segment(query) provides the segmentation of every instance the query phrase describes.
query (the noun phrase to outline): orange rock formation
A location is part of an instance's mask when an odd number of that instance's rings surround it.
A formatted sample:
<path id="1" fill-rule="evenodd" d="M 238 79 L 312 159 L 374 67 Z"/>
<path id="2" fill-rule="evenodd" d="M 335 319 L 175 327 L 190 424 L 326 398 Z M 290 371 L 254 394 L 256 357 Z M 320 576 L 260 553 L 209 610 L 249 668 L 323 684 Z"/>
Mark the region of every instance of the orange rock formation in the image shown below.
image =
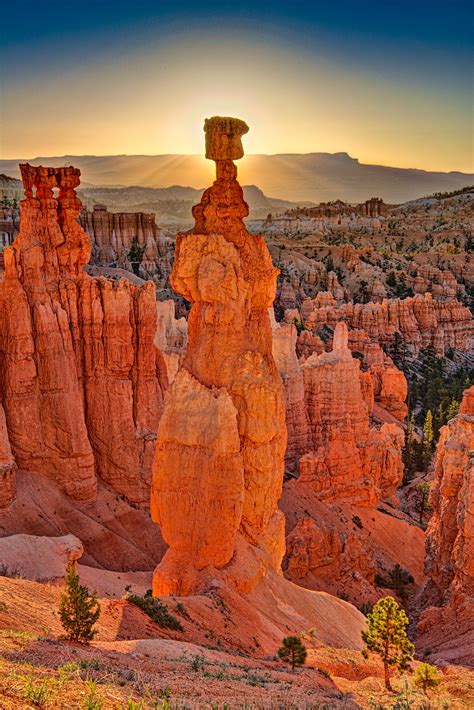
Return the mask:
<path id="1" fill-rule="evenodd" d="M 153 473 L 151 512 L 170 548 L 154 573 L 154 594 L 191 594 L 218 573 L 244 592 L 254 588 L 269 569 L 279 570 L 284 552 L 284 518 L 276 505 L 281 493 L 286 439 L 282 385 L 272 354 L 272 337 L 268 310 L 275 296 L 277 270 L 273 266 L 263 237 L 247 233 L 242 218 L 249 214 L 232 160 L 241 156 L 240 136 L 248 130 L 245 123 L 232 119 L 215 117 L 206 121 L 206 155 L 216 161 L 218 179 L 204 193 L 200 204 L 193 208 L 195 228 L 178 236 L 171 280 L 173 287 L 192 303 L 189 319 L 188 345 L 183 365 L 166 395 L 164 412 L 160 424 Z"/>
<path id="2" fill-rule="evenodd" d="M 442 428 L 437 448 L 434 470 L 434 480 L 431 492 L 431 503 L 434 511 L 427 530 L 427 542 L 426 569 L 431 585 L 435 589 L 438 600 L 456 605 L 469 598 L 474 605 L 474 463 L 473 459 L 474 443 L 474 386 L 465 392 L 459 414 L 451 420 Z"/>
<path id="3" fill-rule="evenodd" d="M 342 303 L 339 307 L 331 293 L 319 292 L 314 300 L 306 299 L 301 305 L 301 315 L 308 330 L 316 330 L 327 324 L 332 327 L 341 320 L 346 322 L 351 329 L 360 329 L 366 332 L 371 340 L 379 344 L 392 343 L 398 331 L 404 343 L 411 347 L 413 354 L 417 354 L 421 348 L 433 345 L 439 354 L 443 355 L 448 348 L 453 348 L 468 352 L 473 347 L 474 327 L 469 309 L 454 299 L 445 303 L 434 300 L 430 293 L 403 299 L 385 299 L 380 303 Z"/>
<path id="4" fill-rule="evenodd" d="M 301 483 L 311 483 L 319 500 L 347 499 L 356 505 L 374 505 L 380 497 L 396 503 L 396 489 L 402 479 L 403 469 L 401 454 L 404 438 L 402 429 L 395 424 L 384 423 L 380 430 L 369 427 L 369 410 L 367 405 L 373 398 L 370 392 L 370 380 L 360 370 L 360 364 L 352 355 L 348 347 L 348 335 L 346 323 L 341 322 L 336 325 L 332 352 L 310 357 L 302 366 L 304 381 L 305 401 L 311 432 L 311 450 L 300 459 L 300 478 Z"/>
<path id="5" fill-rule="evenodd" d="M 91 252 L 90 240 L 77 221 L 81 206 L 76 194 L 80 172 L 74 168 L 46 168 L 21 165 L 26 198 L 22 201 L 20 232 L 12 247 L 5 250 L 5 274 L 0 286 L 0 376 L 8 437 L 15 460 L 20 468 L 42 474 L 54 480 L 68 495 L 83 502 L 95 499 L 98 475 L 119 493 L 135 504 L 145 505 L 148 499 L 151 462 L 166 379 L 161 355 L 153 343 L 156 327 L 155 289 L 151 282 L 139 288 L 124 280 L 116 284 L 101 278 L 90 278 L 83 271 Z M 12 497 L 11 472 L 3 493 L 4 502 Z"/>
<path id="6" fill-rule="evenodd" d="M 419 638 L 418 643 L 420 648 L 431 648 L 434 659 L 448 660 L 474 667 L 474 463 L 473 459 L 474 443 L 474 386 L 465 392 L 459 414 L 441 429 L 434 466 L 434 478 L 430 501 L 434 510 L 427 529 L 425 568 L 428 578 L 424 595 L 427 602 L 432 605 L 425 610 L 418 625 Z"/>
<path id="7" fill-rule="evenodd" d="M 95 205 L 93 211 L 81 210 L 79 218 L 80 224 L 90 237 L 92 244 L 92 254 L 91 263 L 101 266 L 111 266 L 123 268 L 133 271 L 138 275 L 144 278 L 152 278 L 156 284 L 163 286 L 166 282 L 171 269 L 170 262 L 170 240 L 162 236 L 158 227 L 155 222 L 155 214 L 138 212 L 126 213 L 110 213 L 104 205 Z M 131 263 L 131 254 L 134 244 L 140 253 L 139 260 Z"/>

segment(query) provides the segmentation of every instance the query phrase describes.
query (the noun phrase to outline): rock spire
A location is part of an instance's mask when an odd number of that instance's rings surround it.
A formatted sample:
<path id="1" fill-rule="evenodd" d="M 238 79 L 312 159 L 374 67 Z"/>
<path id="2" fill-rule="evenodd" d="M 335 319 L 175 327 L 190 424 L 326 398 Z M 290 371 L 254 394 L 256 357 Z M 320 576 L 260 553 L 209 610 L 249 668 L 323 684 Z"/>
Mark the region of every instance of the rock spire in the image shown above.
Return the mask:
<path id="1" fill-rule="evenodd" d="M 178 235 L 171 283 L 192 305 L 189 317 L 188 345 L 182 366 L 166 395 L 153 468 L 151 511 L 169 548 L 154 574 L 154 594 L 190 594 L 206 585 L 207 581 L 218 576 L 234 584 L 240 591 L 251 591 L 270 568 L 279 572 L 284 549 L 284 518 L 277 505 L 281 493 L 286 435 L 282 385 L 272 354 L 272 336 L 268 309 L 274 300 L 278 270 L 274 268 L 263 237 L 248 233 L 242 220 L 248 212 L 233 160 L 243 156 L 240 137 L 249 128 L 239 119 L 215 117 L 206 121 L 206 156 L 216 161 L 217 179 L 203 194 L 200 204 L 192 208 L 196 227 Z"/>

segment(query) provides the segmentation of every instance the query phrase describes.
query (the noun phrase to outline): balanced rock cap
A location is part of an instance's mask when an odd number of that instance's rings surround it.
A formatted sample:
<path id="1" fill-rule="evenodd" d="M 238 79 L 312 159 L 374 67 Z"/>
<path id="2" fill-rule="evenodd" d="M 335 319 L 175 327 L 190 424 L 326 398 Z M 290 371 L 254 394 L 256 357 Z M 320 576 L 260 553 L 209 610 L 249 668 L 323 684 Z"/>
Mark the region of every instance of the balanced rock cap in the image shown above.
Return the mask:
<path id="1" fill-rule="evenodd" d="M 249 131 L 249 127 L 244 121 L 236 118 L 215 116 L 205 120 L 204 127 L 206 146 L 206 158 L 216 161 L 231 160 L 236 160 L 242 158 L 244 154 L 241 137 Z"/>

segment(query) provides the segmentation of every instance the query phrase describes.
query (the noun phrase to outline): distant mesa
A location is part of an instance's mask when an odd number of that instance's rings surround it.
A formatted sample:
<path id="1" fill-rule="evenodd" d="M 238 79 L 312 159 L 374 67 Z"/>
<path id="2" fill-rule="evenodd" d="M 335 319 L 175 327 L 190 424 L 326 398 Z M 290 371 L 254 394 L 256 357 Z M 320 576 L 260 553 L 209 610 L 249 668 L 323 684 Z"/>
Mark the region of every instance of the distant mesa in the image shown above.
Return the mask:
<path id="1" fill-rule="evenodd" d="M 299 202 L 324 202 L 341 199 L 347 202 L 360 203 L 372 195 L 379 195 L 387 204 L 399 203 L 437 192 L 450 192 L 474 183 L 474 175 L 460 172 L 437 172 L 364 164 L 344 153 L 317 153 L 295 154 L 246 155 L 239 169 L 240 183 L 245 184 L 256 184 L 266 194 L 276 198 Z M 47 164 L 62 165 L 66 162 L 79 166 L 84 182 L 105 186 L 135 186 L 165 188 L 174 185 L 185 185 L 200 189 L 212 180 L 212 167 L 202 155 L 172 155 L 88 156 L 37 158 L 28 161 L 33 165 Z M 18 159 L 12 160 L 0 160 L 0 172 L 18 178 Z M 206 152 L 210 158 L 209 147 L 209 137 Z M 237 149 L 234 137 L 230 143 Z"/>

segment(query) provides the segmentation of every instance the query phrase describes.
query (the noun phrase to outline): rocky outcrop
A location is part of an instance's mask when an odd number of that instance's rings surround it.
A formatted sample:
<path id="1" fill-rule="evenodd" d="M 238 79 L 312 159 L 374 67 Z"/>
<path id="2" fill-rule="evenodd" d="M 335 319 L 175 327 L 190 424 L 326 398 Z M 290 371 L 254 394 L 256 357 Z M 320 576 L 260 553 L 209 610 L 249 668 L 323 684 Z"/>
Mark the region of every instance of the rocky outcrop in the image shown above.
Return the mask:
<path id="1" fill-rule="evenodd" d="M 288 562 L 285 572 L 296 584 L 302 580 L 308 581 L 311 577 L 317 579 L 318 587 L 333 592 L 338 578 L 351 578 L 356 573 L 360 581 L 364 580 L 368 589 L 373 585 L 376 571 L 375 555 L 369 540 L 361 538 L 360 531 L 342 530 L 331 524 L 330 520 L 324 519 L 317 522 L 308 516 L 299 519 L 287 538 L 286 558 Z"/>
<path id="2" fill-rule="evenodd" d="M 83 545 L 77 537 L 71 534 L 60 537 L 50 537 L 19 534 L 0 538 L 0 567 L 3 575 L 12 577 L 19 576 L 26 579 L 41 582 L 53 582 L 64 579 L 69 565 L 75 563 L 83 554 Z"/>
<path id="3" fill-rule="evenodd" d="M 451 420 L 441 430 L 434 466 L 434 477 L 431 492 L 431 504 L 434 510 L 427 529 L 426 569 L 429 579 L 429 586 L 434 593 L 435 600 L 455 606 L 468 599 L 474 604 L 474 421 L 474 386 L 465 392 L 459 414 Z"/>
<path id="4" fill-rule="evenodd" d="M 367 403 L 371 401 L 369 380 L 360 374 L 360 364 L 352 355 L 348 347 L 348 333 L 346 323 L 339 323 L 335 330 L 332 352 L 313 355 L 302 365 L 306 407 L 311 433 L 311 450 L 301 458 L 299 467 L 301 483 L 311 484 L 319 500 L 347 499 L 356 505 L 374 505 L 381 497 L 396 503 L 396 489 L 402 478 L 403 467 L 401 453 L 404 438 L 402 430 L 395 424 L 384 424 L 379 431 L 369 427 L 369 412 Z"/>
<path id="5" fill-rule="evenodd" d="M 352 329 L 361 329 L 367 333 L 371 341 L 383 345 L 391 345 L 398 336 L 415 356 L 422 348 L 432 345 L 440 355 L 444 355 L 448 347 L 467 352 L 473 348 L 474 328 L 471 314 L 468 308 L 454 300 L 445 303 L 434 300 L 430 293 L 403 299 L 385 299 L 380 303 L 344 303 L 339 305 L 330 293 L 324 294 L 320 291 L 314 299 L 306 299 L 301 306 L 301 315 L 307 330 L 316 331 L 326 325 L 333 329 L 338 321 L 344 321 Z"/>
<path id="6" fill-rule="evenodd" d="M 206 121 L 206 155 L 217 162 L 217 181 L 203 193 L 201 203 L 192 209 L 196 225 L 190 232 L 178 234 L 171 283 L 192 305 L 189 317 L 188 344 L 182 367 L 167 391 L 153 468 L 151 511 L 169 548 L 155 572 L 153 583 L 154 594 L 189 594 L 204 586 L 209 578 L 220 576 L 242 591 L 251 591 L 269 570 L 279 571 L 284 551 L 284 519 L 276 506 L 282 489 L 284 451 L 286 442 L 282 384 L 272 356 L 272 336 L 268 310 L 274 300 L 277 274 L 262 236 L 248 234 L 242 220 L 248 213 L 232 160 L 242 155 L 240 136 L 249 129 L 242 121 L 217 117 Z"/>
<path id="7" fill-rule="evenodd" d="M 91 263 L 100 266 L 109 266 L 127 269 L 145 279 L 153 279 L 156 284 L 163 288 L 167 285 L 171 269 L 172 252 L 169 238 L 163 237 L 155 221 L 155 214 L 138 212 L 124 213 L 110 213 L 104 205 L 95 205 L 92 211 L 82 210 L 79 215 L 79 223 L 90 237 L 92 246 Z"/>
<path id="8" fill-rule="evenodd" d="M 0 287 L 0 376 L 7 429 L 12 452 L 19 467 L 50 477 L 70 496 L 80 501 L 91 501 L 96 497 L 97 475 L 133 503 L 145 506 L 148 502 L 151 464 L 166 378 L 164 363 L 154 344 L 156 325 L 155 288 L 151 282 L 139 288 L 125 280 L 115 283 L 102 278 L 90 278 L 83 269 L 91 254 L 90 240 L 76 220 L 82 206 L 75 191 L 79 183 L 79 171 L 74 168 L 46 168 L 21 165 L 26 198 L 22 201 L 20 232 L 13 246 L 5 250 L 5 275 Z"/>
<path id="9" fill-rule="evenodd" d="M 0 400 L 0 508 L 6 507 L 14 500 L 16 492 L 16 486 L 15 473 L 16 465 L 12 453 L 9 439 L 4 410 Z"/>
<path id="10" fill-rule="evenodd" d="M 188 325 L 186 319 L 182 317 L 178 319 L 175 318 L 175 302 L 170 299 L 163 301 L 158 301 L 156 305 L 157 311 L 157 326 L 155 338 L 155 344 L 160 351 L 166 364 L 167 378 L 169 384 L 172 383 L 181 365 L 186 350 Z"/>
<path id="11" fill-rule="evenodd" d="M 426 607 L 420 618 L 417 643 L 419 650 L 430 647 L 433 660 L 454 662 L 474 667 L 474 474 L 474 386 L 465 392 L 459 414 L 442 427 L 436 453 L 430 503 L 434 510 L 427 529 L 425 571 L 428 577 L 423 594 L 423 601 Z"/>
<path id="12" fill-rule="evenodd" d="M 305 403 L 303 372 L 296 356 L 296 348 L 297 332 L 294 324 L 276 323 L 273 314 L 273 309 L 269 309 L 272 322 L 273 336 L 273 356 L 281 376 L 284 386 L 287 435 L 287 446 L 285 456 L 285 468 L 293 473 L 297 471 L 300 458 L 310 448 L 310 432 Z"/>

